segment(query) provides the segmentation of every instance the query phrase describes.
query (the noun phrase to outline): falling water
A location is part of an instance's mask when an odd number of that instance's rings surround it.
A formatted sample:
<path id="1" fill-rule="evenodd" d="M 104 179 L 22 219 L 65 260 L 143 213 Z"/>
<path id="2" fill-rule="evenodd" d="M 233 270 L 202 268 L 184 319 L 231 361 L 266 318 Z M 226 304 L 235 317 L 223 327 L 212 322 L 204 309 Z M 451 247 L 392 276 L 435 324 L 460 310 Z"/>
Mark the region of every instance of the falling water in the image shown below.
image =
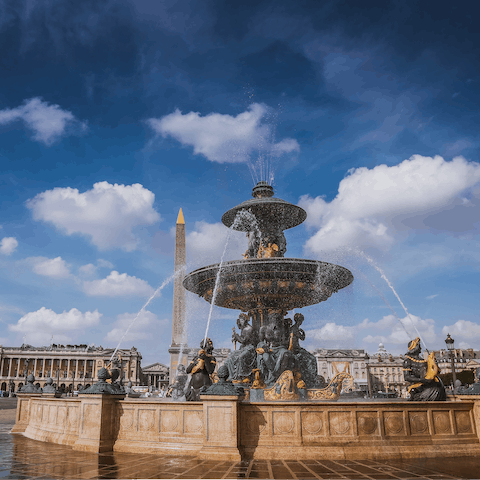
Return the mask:
<path id="1" fill-rule="evenodd" d="M 205 334 L 204 338 L 207 339 L 214 304 L 215 304 L 220 277 L 225 255 L 230 237 L 232 231 L 244 223 L 249 225 L 255 233 L 255 235 L 258 235 L 259 230 L 257 222 L 255 217 L 250 211 L 242 210 L 238 212 L 232 224 L 229 229 L 224 249 L 219 266 L 215 281 L 214 289 L 212 294 L 212 298 L 209 311 Z"/>
<path id="2" fill-rule="evenodd" d="M 428 353 L 428 349 L 425 342 L 422 337 L 405 305 L 400 298 L 393 286 L 388 279 L 382 269 L 375 264 L 374 260 L 362 251 L 357 249 L 357 252 L 361 254 L 380 274 L 382 279 L 384 279 L 387 284 L 390 288 L 394 294 L 404 310 L 407 316 L 410 320 L 417 334 Z"/>
<path id="3" fill-rule="evenodd" d="M 410 334 L 402 321 L 393 308 L 379 289 L 377 289 L 369 279 L 364 274 L 360 272 L 365 279 L 371 286 L 379 295 L 382 299 L 386 305 L 391 311 L 394 316 L 399 322 L 403 328 L 407 335 L 407 337 L 410 337 Z"/>
<path id="4" fill-rule="evenodd" d="M 114 351 L 110 359 L 111 363 L 122 342 L 140 315 L 144 312 L 146 308 L 156 296 L 160 293 L 162 289 L 166 286 L 177 276 L 182 273 L 184 273 L 184 269 L 178 269 L 174 274 L 169 277 L 159 286 L 148 300 L 143 306 L 132 321 L 124 333 Z"/>

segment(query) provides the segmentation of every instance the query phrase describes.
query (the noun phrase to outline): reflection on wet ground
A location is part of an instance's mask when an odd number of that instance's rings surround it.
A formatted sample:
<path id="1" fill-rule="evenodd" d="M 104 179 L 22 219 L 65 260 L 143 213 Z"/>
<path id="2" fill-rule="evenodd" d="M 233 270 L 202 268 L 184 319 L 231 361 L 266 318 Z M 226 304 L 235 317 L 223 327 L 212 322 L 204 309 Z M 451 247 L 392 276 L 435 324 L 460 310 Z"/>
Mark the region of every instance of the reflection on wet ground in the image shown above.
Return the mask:
<path id="1" fill-rule="evenodd" d="M 157 478 L 161 479 L 214 478 L 239 478 L 262 479 L 270 478 L 295 479 L 403 479 L 441 479 L 480 478 L 480 458 L 459 458 L 435 460 L 431 459 L 407 460 L 402 462 L 352 461 L 272 461 L 220 462 L 189 457 L 162 456 L 114 453 L 104 454 L 95 454 L 75 451 L 68 447 L 29 440 L 19 435 L 12 435 L 8 433 L 14 424 L 10 421 L 0 423 L 0 478 L 15 479 L 78 479 Z"/>

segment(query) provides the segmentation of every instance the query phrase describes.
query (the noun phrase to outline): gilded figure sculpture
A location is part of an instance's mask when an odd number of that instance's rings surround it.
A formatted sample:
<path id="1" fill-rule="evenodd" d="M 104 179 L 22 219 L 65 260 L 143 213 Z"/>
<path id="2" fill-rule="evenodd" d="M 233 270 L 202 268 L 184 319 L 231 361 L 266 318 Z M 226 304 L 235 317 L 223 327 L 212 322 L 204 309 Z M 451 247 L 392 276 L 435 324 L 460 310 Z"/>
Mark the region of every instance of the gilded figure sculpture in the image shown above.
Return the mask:
<path id="1" fill-rule="evenodd" d="M 213 341 L 209 338 L 205 338 L 200 344 L 200 349 L 187 368 L 186 373 L 191 375 L 191 379 L 186 392 L 186 401 L 198 401 L 200 389 L 204 386 L 210 386 L 212 382 L 211 376 L 215 370 L 216 364 L 216 358 L 212 355 L 213 349 Z"/>
<path id="2" fill-rule="evenodd" d="M 404 380 L 410 383 L 407 392 L 409 400 L 414 401 L 446 401 L 446 396 L 445 389 L 441 380 L 438 376 L 439 372 L 439 368 L 435 361 L 434 352 L 429 353 L 427 360 L 421 358 L 421 339 L 418 337 L 408 343 L 408 351 L 405 355 L 403 366 Z"/>

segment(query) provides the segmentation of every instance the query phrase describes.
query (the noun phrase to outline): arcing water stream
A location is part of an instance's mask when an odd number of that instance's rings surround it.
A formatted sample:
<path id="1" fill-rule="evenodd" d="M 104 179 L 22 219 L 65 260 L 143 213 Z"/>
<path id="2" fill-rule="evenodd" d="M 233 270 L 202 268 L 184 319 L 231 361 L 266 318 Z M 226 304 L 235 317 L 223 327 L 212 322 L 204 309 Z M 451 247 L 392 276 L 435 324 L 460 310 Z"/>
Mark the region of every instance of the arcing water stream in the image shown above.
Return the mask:
<path id="1" fill-rule="evenodd" d="M 399 322 L 400 324 L 409 338 L 410 334 L 402 321 L 393 308 L 379 289 L 376 288 L 366 275 L 361 272 L 360 271 L 361 274 L 364 278 L 378 294 L 382 299 L 386 305 L 391 311 L 394 316 Z"/>
<path id="2" fill-rule="evenodd" d="M 255 235 L 258 235 L 259 230 L 257 222 L 255 216 L 251 212 L 244 210 L 240 210 L 237 214 L 232 224 L 229 229 L 224 249 L 219 266 L 215 281 L 214 289 L 212 294 L 212 298 L 209 311 L 204 339 L 207 338 L 214 304 L 216 299 L 224 259 L 231 233 L 236 227 L 240 226 L 242 222 L 247 223 L 251 226 Z"/>
<path id="3" fill-rule="evenodd" d="M 354 252 L 362 256 L 366 259 L 368 263 L 374 267 L 380 274 L 382 279 L 385 281 L 392 291 L 404 310 L 407 316 L 410 320 L 413 326 L 425 349 L 428 353 L 428 349 L 425 342 L 415 324 L 409 312 L 392 285 L 381 268 L 375 263 L 373 259 L 363 252 L 364 251 L 354 249 Z"/>
<path id="4" fill-rule="evenodd" d="M 165 280 L 155 291 L 152 295 L 143 306 L 129 325 L 117 345 L 110 359 L 111 363 L 122 342 L 140 315 L 144 312 L 146 308 L 151 302 L 161 291 L 165 287 L 180 274 L 185 274 L 185 269 L 179 269 L 172 275 Z"/>

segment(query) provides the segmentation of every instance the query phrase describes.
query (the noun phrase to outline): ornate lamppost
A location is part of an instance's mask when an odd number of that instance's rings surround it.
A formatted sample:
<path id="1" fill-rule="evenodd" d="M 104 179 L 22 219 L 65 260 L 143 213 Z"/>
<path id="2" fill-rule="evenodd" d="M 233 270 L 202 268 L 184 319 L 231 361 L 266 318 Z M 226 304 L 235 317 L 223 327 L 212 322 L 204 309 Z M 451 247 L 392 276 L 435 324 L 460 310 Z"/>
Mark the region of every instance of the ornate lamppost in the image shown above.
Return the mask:
<path id="1" fill-rule="evenodd" d="M 371 379 L 370 366 L 369 362 L 370 358 L 368 354 L 366 354 L 365 359 L 366 369 L 367 375 L 367 379 L 368 397 L 371 398 L 372 398 L 372 383 Z"/>
<path id="2" fill-rule="evenodd" d="M 453 392 L 455 392 L 456 375 L 455 371 L 454 356 L 455 351 L 454 346 L 454 339 L 449 335 L 451 334 L 447 334 L 447 337 L 445 341 L 447 348 L 449 352 L 451 363 L 452 372 Z"/>

